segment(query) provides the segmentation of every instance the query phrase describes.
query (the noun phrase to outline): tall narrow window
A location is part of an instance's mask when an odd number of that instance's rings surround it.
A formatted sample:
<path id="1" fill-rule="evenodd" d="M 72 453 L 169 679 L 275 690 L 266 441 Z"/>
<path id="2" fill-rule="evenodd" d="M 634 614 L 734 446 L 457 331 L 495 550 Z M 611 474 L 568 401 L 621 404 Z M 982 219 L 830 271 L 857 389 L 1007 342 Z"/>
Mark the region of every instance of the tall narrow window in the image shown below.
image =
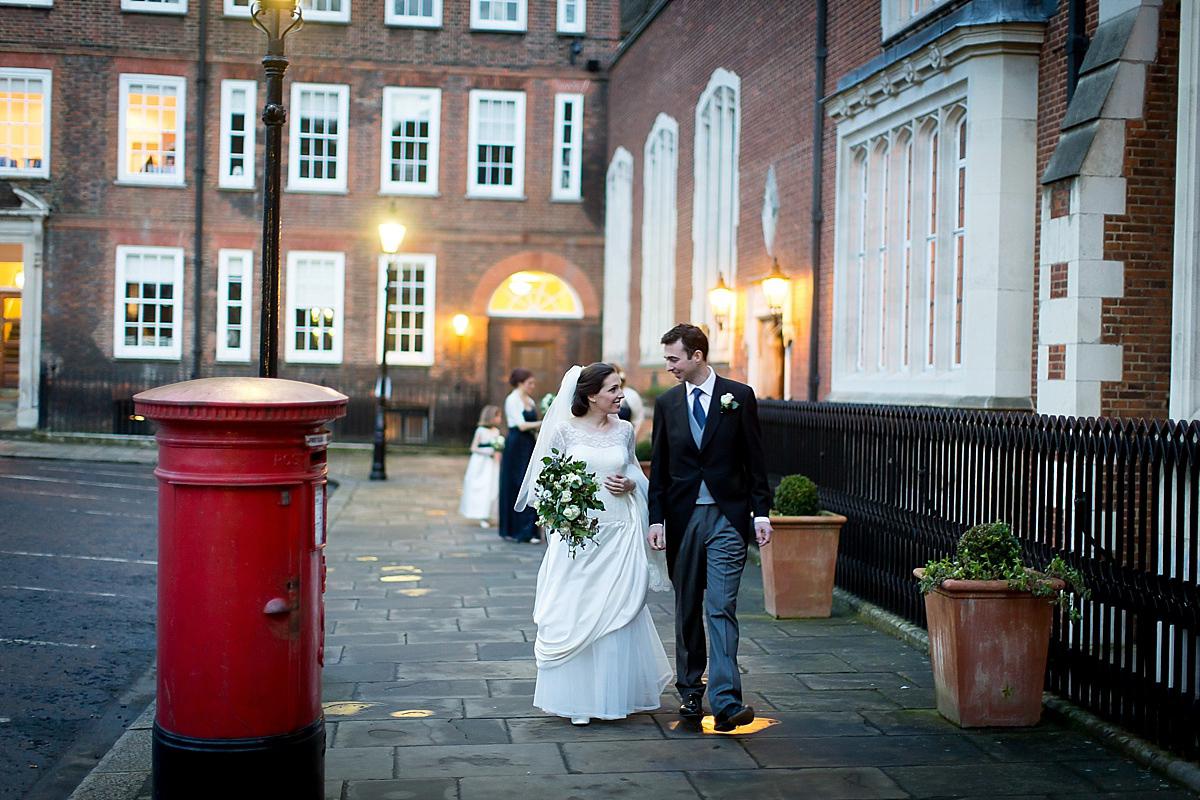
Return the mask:
<path id="1" fill-rule="evenodd" d="M 470 94 L 470 103 L 468 137 L 468 197 L 522 198 L 524 194 L 525 94 L 519 91 L 472 90 Z"/>
<path id="2" fill-rule="evenodd" d="M 562 33 L 574 33 L 581 34 L 585 32 L 586 26 L 586 0 L 558 0 L 557 17 L 557 32 Z"/>
<path id="3" fill-rule="evenodd" d="M 242 189 L 253 189 L 255 182 L 255 135 L 256 127 L 254 115 L 257 96 L 256 82 L 243 80 L 223 80 L 221 84 L 221 104 L 218 184 L 221 188 Z"/>
<path id="4" fill-rule="evenodd" d="M 967 158 L 965 116 L 957 121 L 955 132 L 955 220 L 953 231 L 954 285 L 954 315 L 953 366 L 958 367 L 962 365 L 963 311 L 963 288 L 965 245 L 965 207 Z"/>
<path id="5" fill-rule="evenodd" d="M 220 249 L 218 256 L 216 355 L 217 361 L 246 362 L 250 360 L 250 301 L 253 266 L 253 251 L 238 249 Z"/>
<path id="6" fill-rule="evenodd" d="M 695 178 L 693 204 L 693 278 L 691 312 L 693 319 L 706 320 L 714 332 L 719 330 L 707 301 L 707 293 L 721 276 L 727 285 L 736 285 L 737 261 L 737 233 L 739 214 L 738 194 L 740 121 L 740 77 L 726 70 L 718 69 L 713 74 L 696 108 L 694 159 Z M 715 359 L 721 360 L 729 358 L 730 337 L 715 336 L 713 346 Z"/>
<path id="7" fill-rule="evenodd" d="M 630 363 L 631 334 L 632 330 L 630 304 L 632 287 L 633 155 L 623 147 L 617 147 L 606 174 L 604 269 L 602 319 L 602 357 L 606 362 Z"/>
<path id="8" fill-rule="evenodd" d="M 875 368 L 881 370 L 886 367 L 888 358 L 887 326 L 888 322 L 887 308 L 890 300 L 888 292 L 889 272 L 889 208 L 890 148 L 887 139 L 879 141 L 874 157 L 876 163 L 872 172 L 876 184 L 870 191 L 875 205 L 872 211 L 872 239 L 875 273 L 873 277 L 873 315 L 875 319 Z"/>
<path id="9" fill-rule="evenodd" d="M 123 182 L 153 185 L 171 185 L 180 186 L 184 184 L 186 81 L 183 77 L 133 74 L 121 74 L 119 80 L 119 120 L 118 143 L 119 148 L 118 179 Z"/>
<path id="10" fill-rule="evenodd" d="M 674 324 L 677 214 L 678 122 L 665 114 L 659 114 L 644 146 L 643 177 L 642 272 L 641 285 L 640 358 L 642 363 L 658 363 L 661 359 L 660 335 Z"/>
<path id="11" fill-rule="evenodd" d="M 440 27 L 442 23 L 442 6 L 443 0 L 386 0 L 385 11 L 385 23 L 391 25 L 417 27 Z"/>
<path id="12" fill-rule="evenodd" d="M 471 29 L 521 32 L 526 30 L 527 5 L 526 0 L 471 0 L 471 14 L 470 25 Z"/>
<path id="13" fill-rule="evenodd" d="M 344 254 L 339 252 L 292 251 L 288 254 L 286 298 L 286 338 L 285 357 L 289 362 L 328 363 L 341 363 L 343 354 L 343 340 Z"/>
<path id="14" fill-rule="evenodd" d="M 437 89 L 386 87 L 383 96 L 381 190 L 384 194 L 437 195 L 438 185 L 441 91 Z"/>
<path id="15" fill-rule="evenodd" d="M 46 70 L 0 68 L 0 177 L 49 177 L 51 72 Z"/>
<path id="16" fill-rule="evenodd" d="M 913 278 L 913 211 L 914 189 L 912 174 L 913 162 L 913 139 L 907 128 L 904 132 L 901 186 L 904 206 L 902 251 L 903 265 L 902 285 L 903 297 L 901 324 L 901 366 L 907 370 L 910 363 L 910 349 Z"/>
<path id="17" fill-rule="evenodd" d="M 291 92 L 289 166 L 288 188 L 294 190 L 345 192 L 347 187 L 346 167 L 348 103 L 349 88 L 344 85 L 293 83 Z"/>
<path id="18" fill-rule="evenodd" d="M 854 369 L 862 372 L 865 362 L 865 345 L 868 338 L 866 328 L 867 240 L 869 199 L 868 184 L 869 172 L 866 148 L 858 148 L 854 154 L 853 162 L 852 185 L 855 191 L 851 202 L 853 231 L 852 237 L 854 256 L 853 280 L 851 286 L 856 316 L 855 337 L 852 348 L 854 355 Z"/>
<path id="19" fill-rule="evenodd" d="M 555 99 L 554 148 L 552 170 L 553 182 L 551 195 L 554 200 L 580 200 L 581 194 L 583 94 L 556 94 Z"/>
<path id="20" fill-rule="evenodd" d="M 938 271 L 937 267 L 938 251 L 937 244 L 938 230 L 938 130 L 934 128 L 928 138 L 927 185 L 926 194 L 928 205 L 928 217 L 926 233 L 927 303 L 926 326 L 926 367 L 931 368 L 935 365 L 936 349 L 937 287 Z"/>
<path id="21" fill-rule="evenodd" d="M 406 254 L 380 257 L 380 280 L 386 282 L 386 292 L 380 295 L 380 349 L 386 348 L 389 364 L 429 366 L 434 362 L 434 304 L 436 281 L 436 258 L 433 254 Z"/>
<path id="22" fill-rule="evenodd" d="M 116 258 L 114 337 L 113 357 L 177 360 L 181 357 L 180 326 L 182 318 L 183 248 L 173 247 L 117 246 Z"/>

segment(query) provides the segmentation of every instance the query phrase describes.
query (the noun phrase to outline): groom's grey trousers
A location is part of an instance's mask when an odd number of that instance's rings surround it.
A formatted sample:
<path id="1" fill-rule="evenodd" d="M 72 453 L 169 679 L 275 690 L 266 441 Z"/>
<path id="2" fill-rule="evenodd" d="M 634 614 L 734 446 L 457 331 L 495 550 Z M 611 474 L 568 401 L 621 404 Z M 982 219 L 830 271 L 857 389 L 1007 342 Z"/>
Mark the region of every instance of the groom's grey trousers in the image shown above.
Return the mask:
<path id="1" fill-rule="evenodd" d="M 714 714 L 719 714 L 729 706 L 742 703 L 740 674 L 736 659 L 739 642 L 736 602 L 747 549 L 740 535 L 715 505 L 697 505 L 681 540 L 674 571 L 676 626 L 677 688 L 682 696 L 703 692 L 705 661 L 705 636 L 701 608 L 707 621 L 710 644 L 708 659 L 709 680 L 708 685 L 709 705 Z"/>

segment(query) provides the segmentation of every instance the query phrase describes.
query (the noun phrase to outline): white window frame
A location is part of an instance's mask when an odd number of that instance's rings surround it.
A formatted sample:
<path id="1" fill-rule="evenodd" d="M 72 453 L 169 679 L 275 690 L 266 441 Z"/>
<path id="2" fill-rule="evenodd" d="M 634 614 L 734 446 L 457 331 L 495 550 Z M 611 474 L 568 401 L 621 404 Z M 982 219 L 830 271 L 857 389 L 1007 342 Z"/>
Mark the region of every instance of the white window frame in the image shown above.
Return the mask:
<path id="1" fill-rule="evenodd" d="M 182 344 L 184 299 L 183 295 L 184 261 L 184 249 L 179 247 L 132 246 L 118 245 L 116 249 L 116 264 L 114 276 L 114 322 L 113 357 L 120 359 L 178 360 L 182 357 Z M 170 305 L 172 309 L 172 331 L 171 344 L 167 346 L 125 345 L 125 320 L 127 299 L 125 294 L 128 260 L 131 256 L 152 256 L 172 259 L 170 284 L 173 288 Z"/>
<path id="2" fill-rule="evenodd" d="M 180 187 L 185 185 L 186 157 L 187 79 L 181 76 L 128 73 L 121 73 L 119 79 L 118 182 L 130 184 Z M 127 121 L 128 113 L 128 99 L 130 84 L 155 83 L 161 86 L 174 86 L 176 90 L 176 111 L 177 127 L 175 131 L 177 145 L 174 152 L 176 168 L 173 173 L 159 173 L 131 172 L 127 168 L 129 162 Z"/>
<path id="3" fill-rule="evenodd" d="M 678 121 L 660 112 L 644 145 L 643 169 L 641 307 L 639 348 L 642 365 L 660 365 L 662 356 L 660 335 L 675 323 L 676 262 L 678 214 Z"/>
<path id="4" fill-rule="evenodd" d="M 691 317 L 707 322 L 710 332 L 710 361 L 727 362 L 731 356 L 735 309 L 731 309 L 722 327 L 718 325 L 706 295 L 720 277 L 730 287 L 736 286 L 737 270 L 737 239 L 739 223 L 739 174 L 741 111 L 740 77 L 733 72 L 719 67 L 713 74 L 695 109 L 693 218 L 692 223 L 693 261 Z"/>
<path id="5" fill-rule="evenodd" d="M 303 19 L 307 22 L 322 22 L 349 23 L 351 18 L 351 0 L 299 0 Z M 339 8 L 335 10 L 312 8 L 313 3 L 318 1 L 328 4 L 338 4 Z"/>
<path id="6" fill-rule="evenodd" d="M 232 362 L 245 363 L 251 360 L 250 342 L 252 329 L 251 303 L 254 269 L 254 252 L 248 249 L 221 249 L 218 253 L 216 348 L 216 360 L 220 362 Z M 242 336 L 240 347 L 231 347 L 227 344 L 229 329 L 229 309 L 237 307 L 242 311 L 240 327 Z M 242 287 L 242 298 L 234 302 L 228 292 L 235 263 L 241 270 L 240 283 Z"/>
<path id="7" fill-rule="evenodd" d="M 524 199 L 526 96 L 524 91 L 472 90 L 469 95 L 468 158 L 467 197 L 491 199 Z M 509 186 L 493 186 L 478 183 L 479 112 L 480 103 L 511 100 L 514 104 L 514 131 L 513 184 Z"/>
<path id="8" fill-rule="evenodd" d="M 558 0 L 557 7 L 557 33 L 581 34 L 586 32 L 586 0 Z M 571 7 L 575 7 L 576 17 L 574 22 L 567 21 L 568 12 Z"/>
<path id="9" fill-rule="evenodd" d="M 386 0 L 385 7 L 385 24 L 394 26 L 440 28 L 442 24 L 443 14 L 443 0 L 430 0 L 432 4 L 431 15 L 427 17 L 399 12 L 397 4 L 405 0 Z"/>
<path id="10" fill-rule="evenodd" d="M 347 189 L 348 151 L 348 132 L 349 86 L 344 84 L 326 84 L 293 82 L 291 90 L 291 105 L 288 110 L 289 126 L 288 190 L 324 193 L 345 193 Z M 334 179 L 324 178 L 301 177 L 302 116 L 301 111 L 301 97 L 306 92 L 334 94 L 337 98 L 338 130 L 333 140 L 337 148 L 334 164 L 336 174 Z"/>
<path id="11" fill-rule="evenodd" d="M 163 14 L 186 14 L 188 9 L 188 0 L 121 0 L 121 10 Z"/>
<path id="12" fill-rule="evenodd" d="M 218 187 L 229 189 L 253 189 L 255 185 L 256 170 L 255 155 L 257 125 L 254 112 L 257 106 L 257 82 L 252 80 L 230 80 L 221 81 L 220 132 L 219 146 Z M 244 92 L 247 100 L 244 130 L 239 133 L 243 138 L 243 174 L 232 175 L 232 145 L 234 134 L 231 123 L 233 96 L 235 92 Z"/>
<path id="13" fill-rule="evenodd" d="M 51 112 L 52 92 L 52 70 L 0 67 L 0 78 L 35 79 L 42 81 L 42 161 L 39 167 L 22 167 L 0 166 L 0 178 L 17 177 L 49 178 L 51 143 L 51 123 L 53 116 Z"/>
<path id="14" fill-rule="evenodd" d="M 439 190 L 439 159 L 441 90 L 436 88 L 398 87 L 384 87 L 381 120 L 381 138 L 380 193 L 389 195 L 437 196 Z M 393 104 L 406 97 L 419 98 L 428 104 L 429 116 L 427 173 L 425 181 L 392 180 L 392 133 L 396 120 L 393 114 Z"/>
<path id="15" fill-rule="evenodd" d="M 950 0 L 882 0 L 880 4 L 880 17 L 883 37 L 885 41 L 918 20 L 927 16 L 936 9 L 952 1 Z"/>
<path id="16" fill-rule="evenodd" d="M 631 336 L 632 248 L 633 220 L 633 177 L 634 163 L 632 154 L 623 147 L 618 147 L 612 157 L 606 175 L 604 270 L 602 318 L 602 355 L 605 361 L 630 364 Z"/>
<path id="17" fill-rule="evenodd" d="M 285 360 L 290 363 L 341 364 L 343 359 L 345 314 L 344 297 L 345 254 L 341 252 L 319 251 L 290 251 L 287 257 L 285 343 Z M 301 292 L 299 272 L 303 261 L 319 261 L 330 262 L 333 269 L 333 285 L 328 287 L 330 294 L 321 296 L 334 311 L 333 336 L 333 347 L 327 351 L 298 350 L 295 346 L 296 327 L 295 318 L 298 296 Z"/>
<path id="18" fill-rule="evenodd" d="M 419 330 L 423 345 L 420 349 L 398 350 L 401 337 L 397 331 L 396 346 L 389 350 L 387 356 L 389 365 L 431 366 L 435 361 L 435 345 L 436 256 L 432 254 L 400 253 L 395 255 L 382 254 L 378 261 L 378 286 L 382 287 L 388 282 L 390 265 L 395 264 L 397 268 L 397 280 L 403 275 L 401 271 L 406 265 L 418 267 L 424 271 L 424 279 L 421 283 L 424 303 L 399 303 L 402 298 L 397 297 L 397 317 L 405 310 L 418 311 L 423 315 L 423 325 L 408 330 Z M 377 337 L 376 362 L 382 359 L 387 315 L 385 305 L 390 294 L 381 289 L 377 293 Z"/>
<path id="19" fill-rule="evenodd" d="M 0 0 L 0 6 L 53 7 L 55 0 Z"/>
<path id="20" fill-rule="evenodd" d="M 525 32 L 527 25 L 527 0 L 470 0 L 470 29 L 475 30 L 484 30 L 510 32 Z M 515 2 L 517 6 L 517 19 L 513 21 L 505 21 L 486 19 L 481 14 L 482 2 Z"/>
<path id="21" fill-rule="evenodd" d="M 551 178 L 551 198 L 556 201 L 573 202 L 581 201 L 584 97 L 582 93 L 557 93 L 555 97 L 554 133 Z M 571 121 L 570 136 L 566 136 L 566 110 L 571 108 Z M 565 172 L 567 180 L 564 187 L 562 179 Z"/>
<path id="22" fill-rule="evenodd" d="M 224 16 L 250 18 L 250 5 L 253 0 L 224 0 Z"/>

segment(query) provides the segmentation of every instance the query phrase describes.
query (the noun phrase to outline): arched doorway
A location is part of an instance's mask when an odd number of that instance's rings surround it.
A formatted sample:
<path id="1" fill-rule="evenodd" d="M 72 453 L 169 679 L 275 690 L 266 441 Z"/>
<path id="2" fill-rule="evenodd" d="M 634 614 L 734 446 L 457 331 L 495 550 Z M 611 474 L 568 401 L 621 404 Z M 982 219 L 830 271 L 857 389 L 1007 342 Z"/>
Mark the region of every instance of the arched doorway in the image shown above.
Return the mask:
<path id="1" fill-rule="evenodd" d="M 41 334 L 41 301 L 44 222 L 49 213 L 49 205 L 38 196 L 0 180 L 0 399 L 8 413 L 3 415 L 4 425 L 25 429 L 36 428 L 38 419 L 38 394 Z"/>
<path id="2" fill-rule="evenodd" d="M 550 254 L 525 254 L 499 263 L 484 277 L 491 279 L 480 288 L 488 292 L 484 304 L 488 316 L 487 383 L 485 394 L 491 402 L 499 402 L 508 391 L 507 379 L 512 369 L 517 366 L 532 370 L 537 378 L 539 393 L 555 392 L 564 369 L 575 363 L 589 363 L 598 359 L 601 351 L 600 315 L 596 292 L 582 272 L 565 260 Z"/>

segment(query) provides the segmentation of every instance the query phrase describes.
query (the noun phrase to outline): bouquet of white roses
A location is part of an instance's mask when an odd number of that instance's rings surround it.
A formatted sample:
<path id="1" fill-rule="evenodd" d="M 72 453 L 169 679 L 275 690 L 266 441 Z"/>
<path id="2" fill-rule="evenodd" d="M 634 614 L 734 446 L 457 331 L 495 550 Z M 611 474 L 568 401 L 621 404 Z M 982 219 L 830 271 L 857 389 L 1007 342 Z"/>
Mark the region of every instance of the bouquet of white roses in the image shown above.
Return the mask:
<path id="1" fill-rule="evenodd" d="M 495 453 L 503 452 L 506 442 L 505 436 L 499 435 L 489 443 Z"/>
<path id="2" fill-rule="evenodd" d="M 555 399 L 555 395 L 551 393 L 546 393 L 539 403 L 539 412 L 544 416 Z"/>
<path id="3" fill-rule="evenodd" d="M 594 542 L 599 521 L 586 513 L 590 510 L 602 510 L 603 504 L 597 497 L 598 487 L 594 474 L 587 472 L 585 464 L 552 448 L 551 454 L 541 459 L 544 465 L 536 483 L 538 524 L 547 530 L 558 534 L 567 543 L 571 557 L 589 541 Z"/>

